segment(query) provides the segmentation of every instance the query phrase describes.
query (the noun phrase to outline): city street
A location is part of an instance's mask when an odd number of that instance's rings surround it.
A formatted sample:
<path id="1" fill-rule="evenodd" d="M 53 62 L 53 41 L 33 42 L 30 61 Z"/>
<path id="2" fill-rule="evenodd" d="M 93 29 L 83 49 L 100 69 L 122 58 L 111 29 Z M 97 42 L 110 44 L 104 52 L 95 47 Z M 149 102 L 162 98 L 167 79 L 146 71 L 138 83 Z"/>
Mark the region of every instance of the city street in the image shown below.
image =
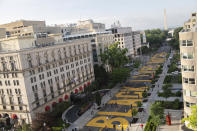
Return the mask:
<path id="1" fill-rule="evenodd" d="M 165 57 L 166 55 L 165 53 L 161 52 L 152 57 L 138 72 L 141 72 L 137 75 L 134 75 L 129 78 L 125 85 L 125 86 L 120 87 L 119 92 L 117 89 L 117 93 L 112 97 L 111 98 L 104 106 L 101 110 L 97 111 L 95 112 L 97 112 L 90 121 L 88 121 L 82 131 L 86 131 L 91 130 L 89 131 L 110 130 L 141 130 L 140 124 L 141 124 L 145 125 L 145 121 L 146 122 L 149 115 L 149 108 L 151 103 L 153 103 L 156 96 L 157 91 L 162 87 L 163 81 L 167 72 L 167 65 L 170 61 L 169 60 L 165 62 Z M 152 75 L 150 74 L 153 73 L 159 66 L 159 64 L 166 62 L 164 63 L 163 70 L 163 71 L 160 78 L 159 79 L 155 86 L 156 86 L 153 91 L 149 97 L 149 101 L 143 104 L 145 111 L 143 112 L 138 113 L 137 116 L 132 116 L 132 111 L 135 107 L 137 110 L 137 101 L 143 101 L 142 92 L 148 88 L 147 85 L 150 85 Z M 170 56 L 174 55 L 173 54 L 172 52 Z M 134 108 L 131 108 L 131 104 L 132 106 Z"/>

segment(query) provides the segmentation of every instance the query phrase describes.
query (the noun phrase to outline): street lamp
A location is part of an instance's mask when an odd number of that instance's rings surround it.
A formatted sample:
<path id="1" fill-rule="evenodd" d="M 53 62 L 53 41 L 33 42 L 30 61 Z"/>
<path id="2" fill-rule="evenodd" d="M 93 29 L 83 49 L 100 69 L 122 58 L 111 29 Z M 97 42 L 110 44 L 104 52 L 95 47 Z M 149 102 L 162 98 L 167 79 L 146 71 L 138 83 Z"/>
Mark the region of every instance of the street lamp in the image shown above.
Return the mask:
<path id="1" fill-rule="evenodd" d="M 45 122 L 43 123 L 44 131 L 45 131 L 46 123 Z"/>

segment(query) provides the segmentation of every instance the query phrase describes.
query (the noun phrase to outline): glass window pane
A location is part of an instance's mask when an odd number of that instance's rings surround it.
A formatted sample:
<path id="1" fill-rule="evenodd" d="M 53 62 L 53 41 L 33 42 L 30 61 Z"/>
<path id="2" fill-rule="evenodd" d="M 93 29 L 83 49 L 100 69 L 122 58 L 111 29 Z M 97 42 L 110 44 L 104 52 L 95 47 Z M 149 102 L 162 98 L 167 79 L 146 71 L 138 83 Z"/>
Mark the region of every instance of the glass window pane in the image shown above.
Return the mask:
<path id="1" fill-rule="evenodd" d="M 189 84 L 195 84 L 195 79 L 193 78 L 189 78 Z"/>
<path id="2" fill-rule="evenodd" d="M 187 40 L 187 46 L 193 46 L 193 41 Z"/>
<path id="3" fill-rule="evenodd" d="M 182 40 L 182 42 L 181 40 L 182 46 L 186 46 L 186 40 Z"/>
<path id="4" fill-rule="evenodd" d="M 192 97 L 197 97 L 197 92 L 192 91 L 190 92 L 191 96 Z"/>
<path id="5" fill-rule="evenodd" d="M 188 83 L 188 78 L 183 78 L 184 83 Z"/>
<path id="6" fill-rule="evenodd" d="M 186 96 L 190 96 L 190 91 L 188 90 L 186 90 Z"/>
<path id="7" fill-rule="evenodd" d="M 192 54 L 188 54 L 188 59 L 193 59 L 193 55 Z"/>

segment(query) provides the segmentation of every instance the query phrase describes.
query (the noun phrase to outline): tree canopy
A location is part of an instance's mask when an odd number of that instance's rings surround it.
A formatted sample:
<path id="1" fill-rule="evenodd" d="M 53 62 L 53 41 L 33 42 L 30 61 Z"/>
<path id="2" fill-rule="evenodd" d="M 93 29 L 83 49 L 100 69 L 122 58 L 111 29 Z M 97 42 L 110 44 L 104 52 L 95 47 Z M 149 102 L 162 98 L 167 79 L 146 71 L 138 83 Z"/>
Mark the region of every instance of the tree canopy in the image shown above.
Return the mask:
<path id="1" fill-rule="evenodd" d="M 192 127 L 191 128 L 196 130 L 194 131 L 197 131 L 197 105 L 193 105 L 195 106 L 191 106 L 192 112 L 190 113 L 192 114 L 188 116 L 190 117 L 185 118 L 184 117 L 182 121 L 185 122 L 185 121 L 188 122 L 188 127 Z"/>
<path id="2" fill-rule="evenodd" d="M 163 31 L 159 29 L 154 29 L 150 30 L 145 30 L 146 38 L 147 38 L 147 42 L 149 42 L 150 46 L 151 47 L 155 47 L 153 48 L 157 47 L 156 48 L 160 47 L 163 41 L 165 41 L 165 40 L 167 36 L 167 31 Z"/>
<path id="3" fill-rule="evenodd" d="M 152 118 L 153 119 L 151 119 L 154 124 L 158 126 L 163 118 L 164 118 L 164 108 L 162 107 L 160 102 L 155 102 L 157 103 L 152 104 L 150 108 L 150 114 Z"/>
<path id="4" fill-rule="evenodd" d="M 173 38 L 171 39 L 170 44 L 173 48 L 178 50 L 179 48 L 179 33 L 183 28 L 184 27 L 179 27 L 175 29 L 174 32 Z"/>
<path id="5" fill-rule="evenodd" d="M 128 62 L 129 59 L 128 58 L 126 55 L 126 54 L 128 51 L 126 48 L 122 49 L 118 47 L 119 42 L 115 42 L 117 43 L 110 45 L 109 49 L 105 50 L 104 53 L 103 53 L 99 56 L 101 56 L 101 61 L 105 64 L 109 64 L 112 68 L 113 71 L 113 68 L 119 68 L 121 67 Z"/>

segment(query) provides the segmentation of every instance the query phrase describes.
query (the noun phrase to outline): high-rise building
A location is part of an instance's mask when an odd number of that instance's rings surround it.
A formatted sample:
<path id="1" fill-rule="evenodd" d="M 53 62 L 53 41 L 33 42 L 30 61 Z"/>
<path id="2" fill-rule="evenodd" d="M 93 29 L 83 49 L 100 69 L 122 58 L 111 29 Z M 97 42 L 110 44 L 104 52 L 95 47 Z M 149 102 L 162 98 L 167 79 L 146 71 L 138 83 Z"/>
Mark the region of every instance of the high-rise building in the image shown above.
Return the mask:
<path id="1" fill-rule="evenodd" d="M 190 106 L 195 105 L 197 104 L 197 80 L 197 75 L 196 71 L 197 67 L 197 60 L 196 62 L 197 54 L 197 31 L 197 11 L 196 13 L 192 13 L 190 19 L 186 22 L 185 23 L 182 31 L 179 33 L 180 45 L 181 64 L 182 68 L 182 81 L 183 91 L 184 109 L 184 117 L 188 117 L 191 113 L 191 109 Z M 187 126 L 187 121 L 186 124 Z"/>
<path id="2" fill-rule="evenodd" d="M 37 112 L 41 112 L 51 110 L 53 105 L 64 100 L 68 100 L 71 92 L 76 93 L 80 92 L 89 84 L 94 80 L 93 63 L 92 57 L 91 38 L 77 39 L 70 41 L 64 41 L 62 37 L 61 30 L 59 27 L 47 27 L 44 21 L 18 21 L 8 24 L 0 25 L 0 74 L 0 114 L 7 114 L 13 118 L 17 118 L 20 122 L 24 121 L 27 123 L 31 123 Z"/>

